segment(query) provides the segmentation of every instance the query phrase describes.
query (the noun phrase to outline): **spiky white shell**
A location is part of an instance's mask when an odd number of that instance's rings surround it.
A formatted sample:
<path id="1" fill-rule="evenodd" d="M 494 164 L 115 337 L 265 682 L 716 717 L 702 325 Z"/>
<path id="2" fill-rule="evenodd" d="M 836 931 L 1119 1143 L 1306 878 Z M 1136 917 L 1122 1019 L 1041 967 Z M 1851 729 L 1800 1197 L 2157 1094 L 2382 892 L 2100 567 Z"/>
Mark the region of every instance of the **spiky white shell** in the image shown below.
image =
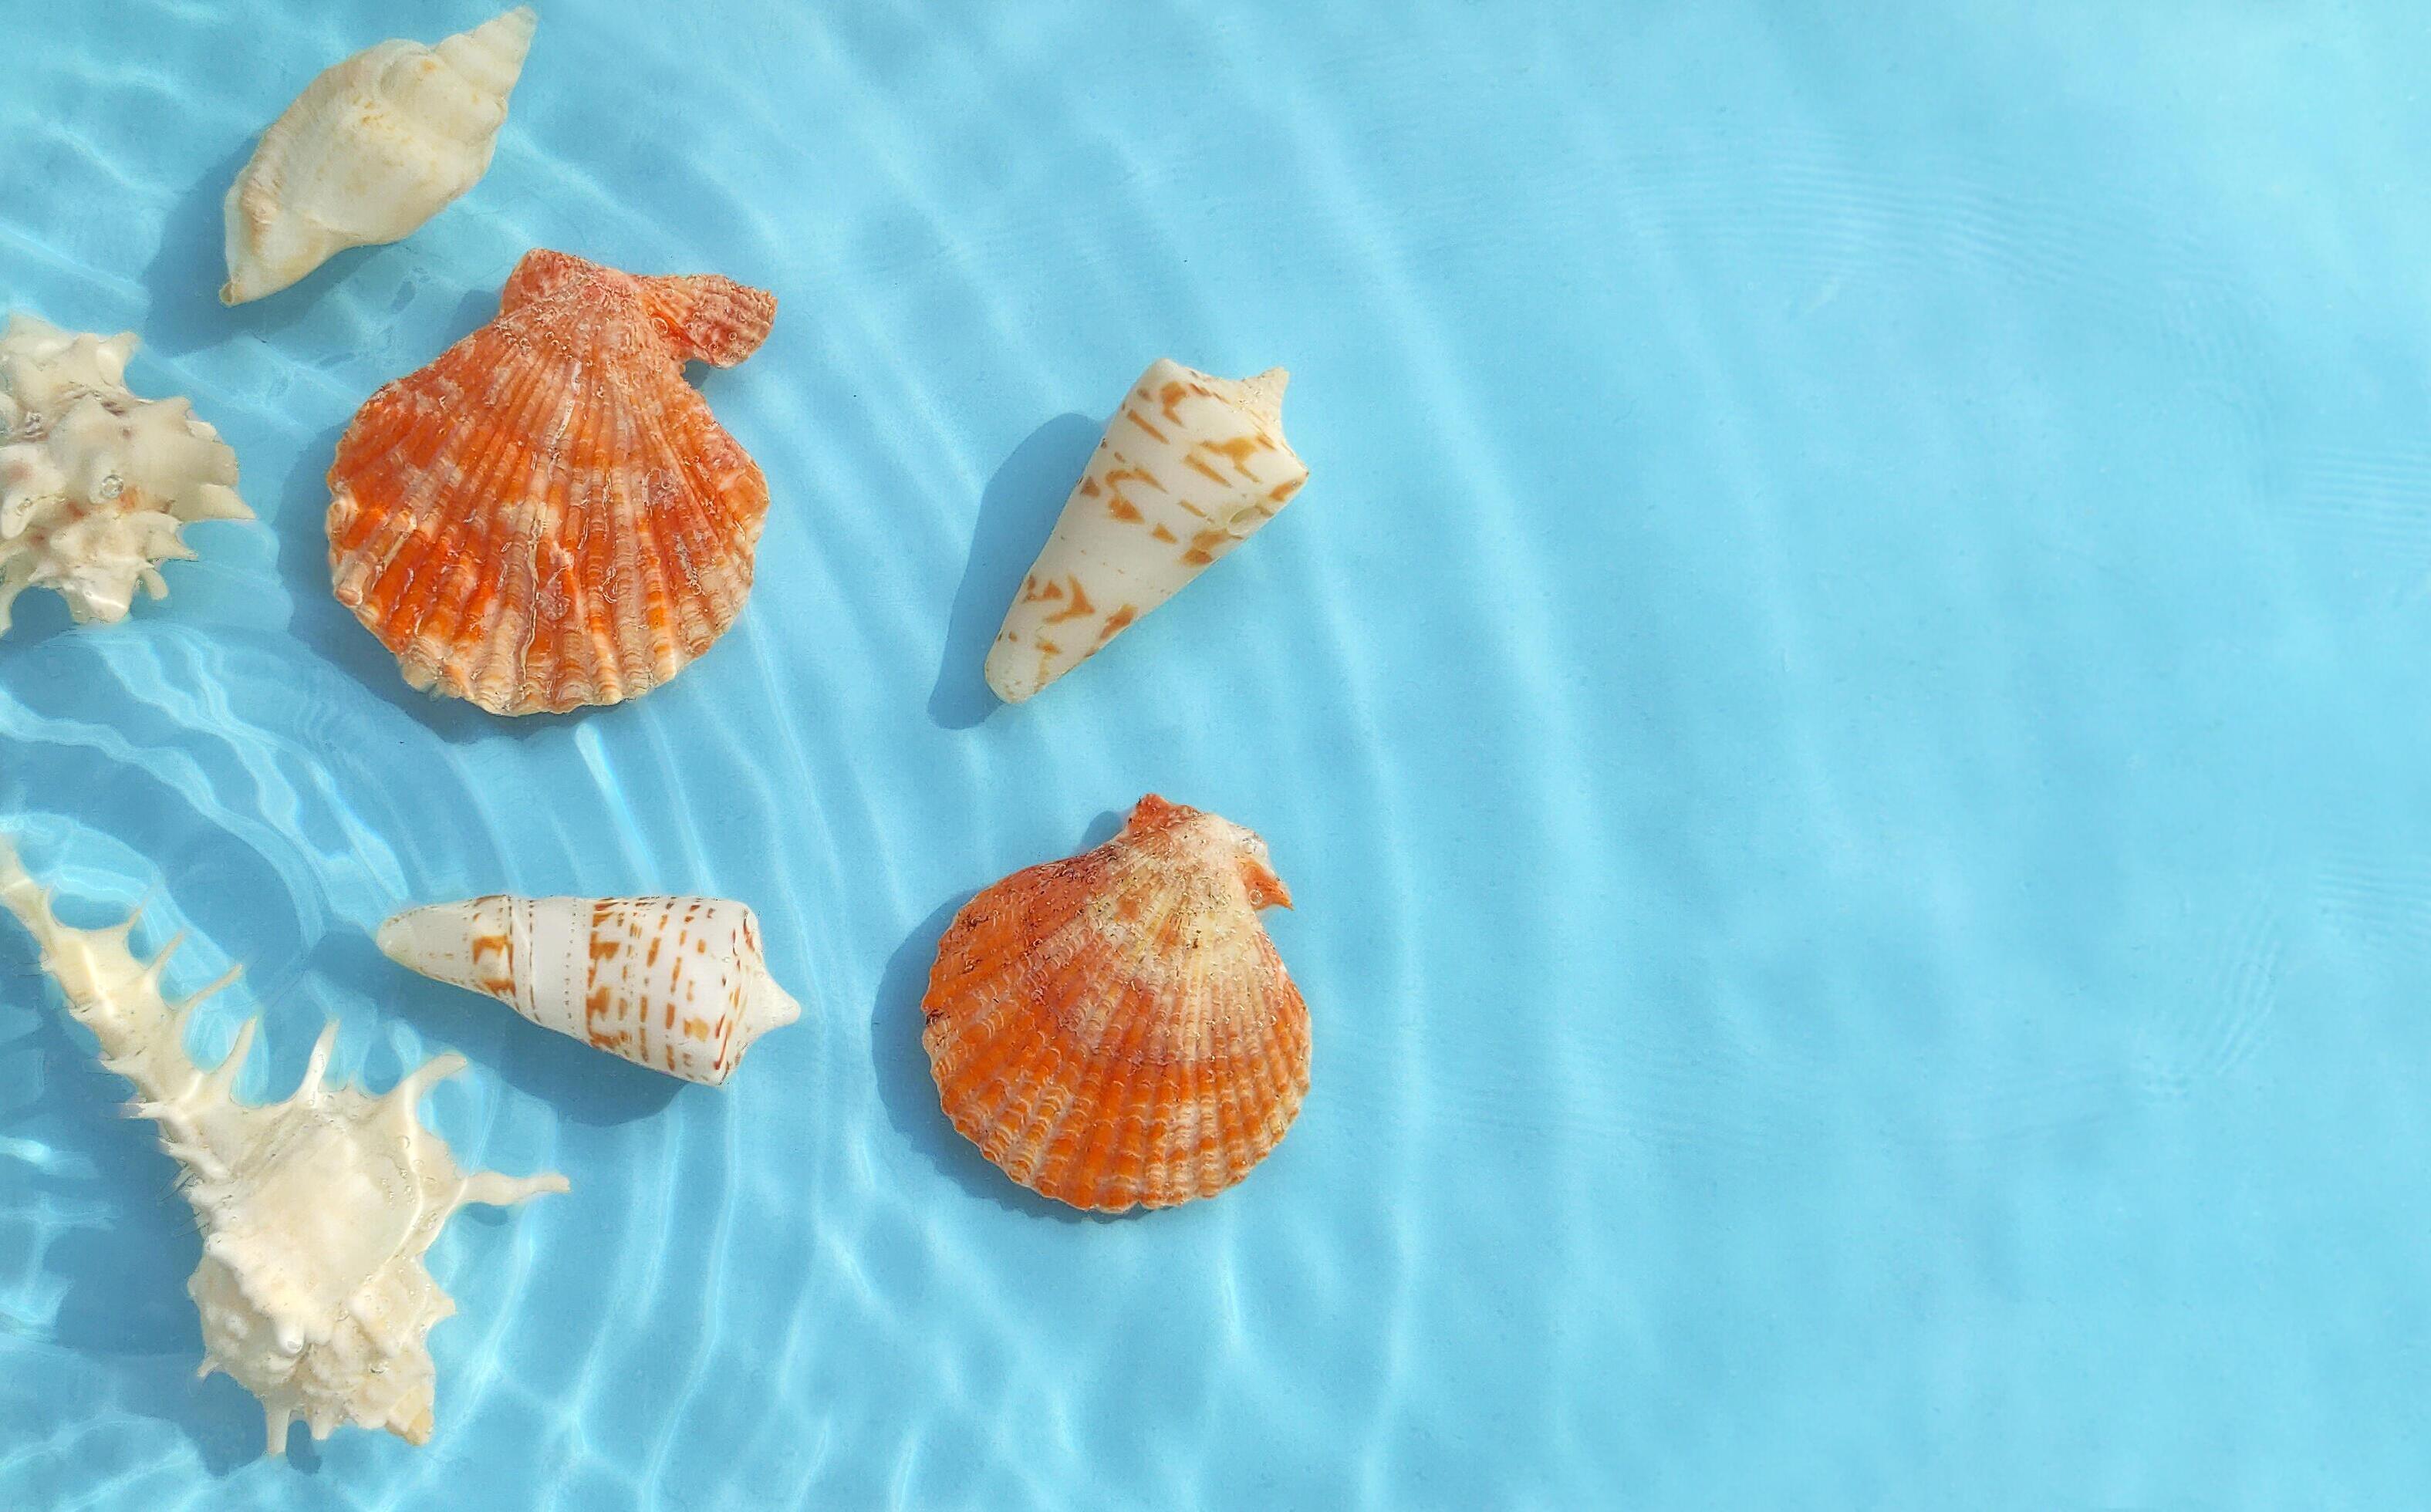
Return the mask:
<path id="1" fill-rule="evenodd" d="M 290 1422 L 301 1419 L 319 1438 L 342 1423 L 385 1428 L 418 1445 L 432 1430 L 435 1377 L 426 1336 L 455 1305 L 426 1270 L 422 1256 L 450 1216 L 466 1202 L 507 1204 L 568 1185 L 556 1172 L 520 1178 L 458 1168 L 444 1142 L 419 1123 L 415 1105 L 431 1084 L 462 1068 L 462 1058 L 447 1053 L 416 1067 L 381 1098 L 323 1084 L 337 1025 L 324 1029 L 297 1090 L 285 1101 L 256 1106 L 236 1102 L 231 1090 L 259 1022 L 247 1021 L 227 1057 L 208 1072 L 184 1051 L 183 1032 L 194 1006 L 234 977 L 172 1004 L 159 987 L 175 941 L 147 964 L 127 946 L 134 920 L 106 931 L 64 927 L 7 841 L 0 838 L 0 902 L 30 931 L 74 1016 L 100 1039 L 103 1065 L 135 1084 L 134 1114 L 155 1120 L 162 1148 L 185 1168 L 184 1189 L 203 1235 L 203 1257 L 188 1285 L 202 1319 L 206 1374 L 225 1369 L 263 1403 L 272 1454 L 282 1453 Z"/>
<path id="2" fill-rule="evenodd" d="M 758 1035 L 796 1020 L 800 1006 L 767 972 L 753 911 L 738 901 L 705 898 L 531 899 L 495 895 L 408 910 L 384 922 L 377 943 L 394 961 L 424 975 L 495 997 L 529 1020 L 646 1067 L 704 1084 L 722 1084 Z"/>
<path id="3" fill-rule="evenodd" d="M 77 622 L 113 622 L 125 617 L 139 583 L 156 599 L 167 592 L 159 565 L 195 555 L 180 537 L 184 522 L 252 518 L 236 491 L 236 455 L 182 398 L 143 400 L 125 387 L 124 372 L 139 343 L 132 331 L 111 337 L 68 332 L 25 313 L 16 313 L 0 335 L 0 634 L 8 629 L 12 600 L 28 586 L 60 593 Z"/>
<path id="4" fill-rule="evenodd" d="M 1247 379 L 1218 378 L 1161 358 L 1128 391 L 1016 596 L 984 663 L 985 680 L 1005 702 L 1025 701 L 1090 656 L 1129 625 L 1156 608 L 1269 520 L 1299 491 L 1309 472 L 1282 436 L 1281 405 L 1289 374 L 1279 367 Z"/>
<path id="5" fill-rule="evenodd" d="M 220 297 L 233 306 L 291 286 L 341 249 L 402 240 L 484 176 L 538 22 L 529 7 L 517 7 L 469 31 L 429 46 L 409 41 L 386 41 L 337 63 L 318 76 L 268 128 L 225 200 L 226 247 L 229 277 Z"/>

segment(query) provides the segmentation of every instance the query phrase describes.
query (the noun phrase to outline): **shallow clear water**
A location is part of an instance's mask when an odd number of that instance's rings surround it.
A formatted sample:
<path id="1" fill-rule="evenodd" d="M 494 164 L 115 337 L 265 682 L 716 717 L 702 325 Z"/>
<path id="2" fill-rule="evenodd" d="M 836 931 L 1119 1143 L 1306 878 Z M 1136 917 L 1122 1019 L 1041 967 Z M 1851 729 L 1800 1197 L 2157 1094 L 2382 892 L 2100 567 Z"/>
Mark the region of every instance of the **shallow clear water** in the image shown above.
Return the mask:
<path id="1" fill-rule="evenodd" d="M 437 1331 L 440 1428 L 426 1449 L 356 1431 L 266 1461 L 255 1404 L 226 1377 L 196 1383 L 188 1214 L 13 930 L 0 929 L 0 1504 L 11 1507 L 2389 1506 L 2431 1503 L 2418 1423 L 2431 1360 L 2423 981 L 2431 948 L 2431 467 L 2423 28 L 2407 5 L 1853 4 L 1821 20 L 1766 4 L 1064 7 L 551 0 L 492 175 L 423 232 L 236 312 L 218 307 L 218 199 L 255 133 L 321 65 L 380 37 L 469 25 L 478 6 L 0 0 L 0 299 L 76 328 L 143 332 L 138 390 L 186 393 L 239 450 L 260 527 L 203 527 L 166 602 L 92 632 L 33 595 L 0 649 L 0 815 L 88 924 L 148 897 L 151 938 L 191 930 L 176 985 L 248 966 L 195 1031 L 204 1052 L 267 1015 L 252 1093 L 283 1092 L 326 1015 L 374 1085 L 448 1046 L 474 1062 L 425 1111 L 469 1163 L 566 1171 L 572 1194 L 458 1220 L 433 1254 L 462 1312 Z M 720 271 L 780 293 L 775 338 L 703 388 L 775 492 L 748 614 L 677 683 L 626 708 L 510 724 L 413 694 L 327 591 L 321 474 L 355 406 L 487 316 L 512 260 L 542 244 L 643 271 Z M 938 931 L 973 888 L 1097 838 L 1148 789 L 1260 829 L 1300 905 L 1270 925 L 1314 1009 L 1316 1086 L 1279 1153 L 1224 1199 L 1127 1221 L 1079 1218 L 1005 1183 L 938 1116 L 914 1006 Z M 1308 491 L 1251 546 L 1032 705 L 994 709 L 976 670 L 1002 606 L 1122 385 L 1160 353 L 1228 374 L 1285 362 Z M 387 965 L 365 932 L 401 901 L 487 892 L 704 891 L 750 900 L 807 1012 L 720 1094 L 651 1078 Z"/>

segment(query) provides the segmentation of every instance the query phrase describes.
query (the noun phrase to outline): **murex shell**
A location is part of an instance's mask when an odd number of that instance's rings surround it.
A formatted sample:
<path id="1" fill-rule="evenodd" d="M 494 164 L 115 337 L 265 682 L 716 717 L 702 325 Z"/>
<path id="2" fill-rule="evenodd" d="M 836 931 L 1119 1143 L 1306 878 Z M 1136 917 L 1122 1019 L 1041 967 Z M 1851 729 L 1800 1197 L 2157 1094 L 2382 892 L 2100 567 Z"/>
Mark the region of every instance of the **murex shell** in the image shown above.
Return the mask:
<path id="1" fill-rule="evenodd" d="M 260 298 L 297 282 L 341 249 L 403 240 L 484 176 L 538 22 L 529 7 L 518 7 L 470 31 L 428 46 L 410 41 L 384 41 L 323 71 L 266 130 L 225 199 L 226 254 L 229 276 L 220 298 L 232 305 Z"/>
<path id="2" fill-rule="evenodd" d="M 431 978 L 495 997 L 528 1020 L 654 1069 L 712 1086 L 723 1084 L 758 1035 L 796 1020 L 800 1008 L 765 969 L 756 917 L 742 902 L 704 898 L 527 899 L 495 895 L 408 910 L 388 919 L 378 931 L 377 947 L 398 964 Z"/>
<path id="3" fill-rule="evenodd" d="M 687 360 L 732 366 L 759 346 L 774 321 L 775 296 L 719 277 L 635 277 L 561 253 L 537 249 L 523 258 L 503 289 L 500 314 L 427 366 L 380 389 L 361 409 L 337 448 L 327 522 L 335 596 L 397 656 L 407 681 L 509 715 L 618 702 L 666 681 L 711 646 L 744 608 L 769 495 L 763 475 L 683 378 Z"/>
<path id="4" fill-rule="evenodd" d="M 0 633 L 7 632 L 12 601 L 27 587 L 48 587 L 62 596 L 76 622 L 114 622 L 126 616 L 139 584 L 156 599 L 167 594 L 159 564 L 195 556 L 180 536 L 183 523 L 253 518 L 236 491 L 237 459 L 213 428 L 194 417 L 186 399 L 143 400 L 122 381 L 139 340 L 131 331 L 109 337 L 65 331 L 19 312 L 0 334 Z"/>
<path id="5" fill-rule="evenodd" d="M 1282 1140 L 1308 1089 L 1311 1042 L 1307 1012 L 1256 912 L 1291 901 L 1258 836 L 1232 822 L 1148 795 L 1117 836 L 1087 853 L 1022 870 L 976 895 L 943 934 L 924 1001 L 924 1040 L 948 1119 L 1017 1183 L 1077 1207 L 1105 1210 L 1170 1205 L 1216 1194 L 1240 1180 Z"/>
<path id="6" fill-rule="evenodd" d="M 984 663 L 985 680 L 1005 702 L 1023 702 L 1069 671 L 1251 535 L 1286 504 L 1304 483 L 1309 471 L 1283 439 L 1280 408 L 1289 374 L 1279 367 L 1247 379 L 1225 379 L 1162 359 L 1149 366 L 1122 401 L 1015 597 Z"/>
<path id="7" fill-rule="evenodd" d="M 85 932 L 59 924 L 43 891 L 0 839 L 0 902 L 30 931 L 73 1015 L 99 1038 L 103 1065 L 135 1084 L 134 1114 L 156 1121 L 162 1148 L 183 1167 L 182 1188 L 202 1233 L 202 1259 L 188 1285 L 201 1316 L 205 1374 L 224 1369 L 262 1402 L 270 1453 L 282 1453 L 291 1421 L 301 1418 L 317 1439 L 343 1423 L 383 1428 L 421 1444 L 433 1429 L 435 1373 L 426 1336 L 455 1306 L 424 1268 L 423 1255 L 451 1215 L 465 1203 L 509 1204 L 568 1185 L 561 1174 L 516 1177 L 458 1168 L 445 1143 L 417 1121 L 416 1104 L 431 1084 L 463 1068 L 461 1056 L 444 1054 L 412 1070 L 381 1098 L 323 1083 L 338 1026 L 325 1028 L 295 1092 L 284 1101 L 252 1107 L 231 1094 L 259 1022 L 247 1020 L 227 1057 L 208 1072 L 191 1060 L 182 1043 L 193 1010 L 235 974 L 176 1004 L 159 988 L 175 942 L 146 964 L 128 949 L 134 918 L 113 929 Z"/>

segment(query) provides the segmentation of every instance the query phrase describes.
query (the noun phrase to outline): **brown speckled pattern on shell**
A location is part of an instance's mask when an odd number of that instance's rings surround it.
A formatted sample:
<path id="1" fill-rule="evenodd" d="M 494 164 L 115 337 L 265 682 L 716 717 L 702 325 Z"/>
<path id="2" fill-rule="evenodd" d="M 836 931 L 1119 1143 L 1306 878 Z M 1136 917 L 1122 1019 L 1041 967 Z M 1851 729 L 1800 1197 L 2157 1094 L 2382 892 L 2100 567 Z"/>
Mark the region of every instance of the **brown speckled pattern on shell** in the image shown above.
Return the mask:
<path id="1" fill-rule="evenodd" d="M 381 928 L 379 947 L 411 969 L 496 998 L 533 1022 L 649 1068 L 708 1085 L 723 1084 L 759 1034 L 795 1020 L 799 1007 L 767 973 L 757 916 L 735 900 L 695 897 L 566 898 L 531 899 L 489 895 L 406 911 Z"/>

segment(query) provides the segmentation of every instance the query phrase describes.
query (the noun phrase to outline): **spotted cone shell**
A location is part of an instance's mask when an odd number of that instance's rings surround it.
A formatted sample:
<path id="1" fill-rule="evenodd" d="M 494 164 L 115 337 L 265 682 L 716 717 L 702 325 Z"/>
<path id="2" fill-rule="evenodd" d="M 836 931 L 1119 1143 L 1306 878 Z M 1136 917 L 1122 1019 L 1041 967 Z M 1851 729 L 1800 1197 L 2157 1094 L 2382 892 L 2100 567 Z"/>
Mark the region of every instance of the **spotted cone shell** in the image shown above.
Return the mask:
<path id="1" fill-rule="evenodd" d="M 1018 1184 L 1077 1207 L 1102 1210 L 1167 1206 L 1216 1194 L 1241 1180 L 1285 1134 L 1308 1089 L 1311 1044 L 1307 1010 L 1256 915 L 1260 908 L 1291 902 L 1259 836 L 1229 820 L 1145 796 L 1119 834 L 1093 851 L 1019 871 L 975 896 L 943 935 L 924 1002 L 925 1041 L 947 1118 Z"/>
<path id="2" fill-rule="evenodd" d="M 422 369 L 381 388 L 361 409 L 338 447 L 327 522 L 335 596 L 398 658 L 407 681 L 509 715 L 633 698 L 668 680 L 709 647 L 743 610 L 769 496 L 761 470 L 720 426 L 682 373 L 688 360 L 732 366 L 762 344 L 774 319 L 775 296 L 719 277 L 636 277 L 551 250 L 525 256 L 502 290 L 500 315 Z"/>
<path id="3" fill-rule="evenodd" d="M 758 1035 L 796 1021 L 799 1004 L 767 973 L 755 914 L 743 902 L 711 898 L 525 898 L 495 895 L 407 910 L 382 923 L 377 946 L 395 962 L 426 976 L 495 997 L 532 1022 L 656 1070 L 707 1085 L 723 1085 Z"/>

